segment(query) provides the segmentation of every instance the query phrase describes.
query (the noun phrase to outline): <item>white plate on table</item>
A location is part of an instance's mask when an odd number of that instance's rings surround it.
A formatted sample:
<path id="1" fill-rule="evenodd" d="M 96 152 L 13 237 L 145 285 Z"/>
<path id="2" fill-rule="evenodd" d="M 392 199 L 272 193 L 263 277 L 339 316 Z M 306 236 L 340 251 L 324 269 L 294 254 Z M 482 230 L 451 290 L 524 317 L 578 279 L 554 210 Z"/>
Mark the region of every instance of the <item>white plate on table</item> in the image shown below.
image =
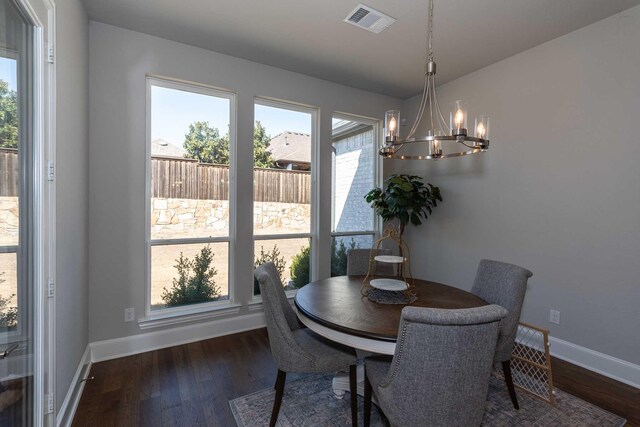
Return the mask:
<path id="1" fill-rule="evenodd" d="M 407 285 L 403 280 L 380 278 L 382 279 L 375 279 L 370 281 L 370 285 L 375 288 L 388 291 L 403 291 L 407 289 Z"/>
<path id="2" fill-rule="evenodd" d="M 388 255 L 379 255 L 374 257 L 375 261 L 386 263 L 397 263 L 395 264 L 404 263 L 406 259 L 406 258 L 400 256 Z"/>

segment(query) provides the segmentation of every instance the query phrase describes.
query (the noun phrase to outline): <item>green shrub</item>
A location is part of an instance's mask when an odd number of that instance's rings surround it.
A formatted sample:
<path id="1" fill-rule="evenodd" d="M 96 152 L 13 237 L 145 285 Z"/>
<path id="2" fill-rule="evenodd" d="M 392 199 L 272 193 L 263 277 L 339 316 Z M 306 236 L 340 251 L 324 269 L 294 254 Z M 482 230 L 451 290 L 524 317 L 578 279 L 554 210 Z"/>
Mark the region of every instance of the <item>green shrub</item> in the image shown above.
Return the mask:
<path id="1" fill-rule="evenodd" d="M 12 298 L 16 296 L 13 294 L 6 298 L 0 297 L 0 332 L 5 332 L 15 330 L 17 326 L 17 307 L 7 307 Z"/>
<path id="2" fill-rule="evenodd" d="M 301 247 L 301 251 L 293 257 L 290 269 L 292 283 L 295 288 L 300 288 L 309 283 L 310 279 L 310 246 Z"/>
<path id="3" fill-rule="evenodd" d="M 337 241 L 335 237 L 332 242 L 331 272 L 332 277 L 335 276 L 341 276 L 346 275 L 347 269 L 347 251 L 356 248 L 356 242 L 352 237 L 348 250 L 343 241 L 341 239 L 338 246 Z"/>
<path id="4" fill-rule="evenodd" d="M 280 257 L 280 251 L 275 243 L 271 251 L 265 252 L 263 246 L 260 247 L 260 255 L 255 258 L 254 267 L 255 268 L 267 262 L 273 262 L 278 272 L 281 281 L 283 281 L 283 275 L 286 265 L 284 257 Z M 260 290 L 258 281 L 254 278 L 254 295 L 260 295 Z"/>
<path id="5" fill-rule="evenodd" d="M 0 332 L 6 332 L 14 330 L 17 328 L 17 318 L 18 316 L 17 307 L 8 307 L 10 300 L 16 296 L 13 294 L 8 297 L 4 298 L 0 295 Z M 6 280 L 0 278 L 0 284 L 5 282 Z M 3 271 L 0 275 L 1 276 L 5 274 Z"/>
<path id="6" fill-rule="evenodd" d="M 216 269 L 211 266 L 214 254 L 208 244 L 196 255 L 194 261 L 184 257 L 182 251 L 175 266 L 178 271 L 178 277 L 173 279 L 173 285 L 171 289 L 163 288 L 162 298 L 167 307 L 179 306 L 181 305 L 214 301 L 218 300 L 221 296 L 220 289 L 215 283 L 213 278 L 217 273 Z"/>

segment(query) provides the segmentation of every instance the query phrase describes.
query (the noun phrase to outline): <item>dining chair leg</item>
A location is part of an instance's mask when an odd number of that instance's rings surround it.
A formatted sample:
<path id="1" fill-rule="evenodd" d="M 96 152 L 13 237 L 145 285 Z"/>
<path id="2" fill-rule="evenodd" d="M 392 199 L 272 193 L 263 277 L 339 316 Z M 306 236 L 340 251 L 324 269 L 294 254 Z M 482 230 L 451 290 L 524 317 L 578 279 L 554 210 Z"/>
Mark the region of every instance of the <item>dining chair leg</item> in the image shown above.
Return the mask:
<path id="1" fill-rule="evenodd" d="M 366 369 L 365 367 L 364 383 L 365 381 L 364 388 L 364 427 L 369 427 L 370 425 L 371 412 L 372 394 L 372 387 L 370 382 L 366 374 Z"/>
<path id="2" fill-rule="evenodd" d="M 278 371 L 275 388 L 276 390 L 275 398 L 272 413 L 270 423 L 270 427 L 275 427 L 277 420 L 280 408 L 283 395 L 286 376 L 286 372 L 279 370 Z"/>
<path id="3" fill-rule="evenodd" d="M 519 406 L 511 372 L 510 360 L 502 361 L 502 366 L 506 384 L 514 407 L 517 410 L 519 410 Z"/>
<path id="4" fill-rule="evenodd" d="M 358 411 L 357 402 L 357 365 L 355 364 L 349 366 L 349 372 L 350 394 L 351 402 L 352 424 L 353 427 L 357 427 L 357 415 Z"/>

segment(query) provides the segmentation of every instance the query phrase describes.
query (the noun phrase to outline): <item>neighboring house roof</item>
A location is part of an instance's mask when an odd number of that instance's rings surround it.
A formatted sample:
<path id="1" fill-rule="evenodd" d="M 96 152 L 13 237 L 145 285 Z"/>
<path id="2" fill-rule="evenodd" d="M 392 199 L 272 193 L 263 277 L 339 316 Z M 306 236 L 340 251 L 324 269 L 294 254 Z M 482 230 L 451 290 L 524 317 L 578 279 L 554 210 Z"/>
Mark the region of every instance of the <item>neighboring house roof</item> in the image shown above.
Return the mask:
<path id="1" fill-rule="evenodd" d="M 175 145 L 163 139 L 159 138 L 152 141 L 151 146 L 151 152 L 152 156 L 172 157 L 177 158 L 184 158 L 187 153 L 185 149 L 181 147 Z"/>
<path id="2" fill-rule="evenodd" d="M 270 140 L 268 149 L 277 163 L 284 164 L 310 164 L 311 160 L 311 142 L 310 135 L 307 134 L 285 131 Z"/>
<path id="3" fill-rule="evenodd" d="M 371 125 L 358 122 L 354 121 L 342 120 L 338 120 L 334 119 L 332 123 L 332 139 L 335 141 L 343 138 L 349 136 L 372 129 Z"/>

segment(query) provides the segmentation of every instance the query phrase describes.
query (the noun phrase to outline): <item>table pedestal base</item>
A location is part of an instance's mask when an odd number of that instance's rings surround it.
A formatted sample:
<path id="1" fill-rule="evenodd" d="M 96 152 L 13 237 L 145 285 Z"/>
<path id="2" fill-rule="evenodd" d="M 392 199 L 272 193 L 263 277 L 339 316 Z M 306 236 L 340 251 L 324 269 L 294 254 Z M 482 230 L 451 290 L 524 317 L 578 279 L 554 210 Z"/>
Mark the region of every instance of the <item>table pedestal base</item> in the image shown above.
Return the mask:
<path id="1" fill-rule="evenodd" d="M 332 381 L 332 390 L 336 399 L 341 399 L 344 397 L 345 393 L 350 391 L 349 378 L 348 373 L 340 372 L 335 375 Z M 364 363 L 359 363 L 356 370 L 357 378 L 357 394 L 364 397 L 364 379 L 365 375 L 364 368 Z M 377 405 L 378 403 L 375 394 L 372 397 L 372 402 Z"/>

